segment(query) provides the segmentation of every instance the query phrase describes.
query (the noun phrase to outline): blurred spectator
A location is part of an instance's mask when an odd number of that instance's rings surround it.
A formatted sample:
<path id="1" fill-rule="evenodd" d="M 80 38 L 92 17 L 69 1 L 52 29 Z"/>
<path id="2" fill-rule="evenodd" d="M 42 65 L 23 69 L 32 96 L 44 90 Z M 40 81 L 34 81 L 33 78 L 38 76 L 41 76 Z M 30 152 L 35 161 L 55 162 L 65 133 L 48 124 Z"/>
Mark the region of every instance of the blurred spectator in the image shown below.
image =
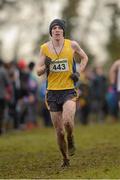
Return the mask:
<path id="1" fill-rule="evenodd" d="M 78 117 L 80 122 L 84 125 L 87 125 L 89 122 L 90 105 L 89 99 L 90 93 L 89 83 L 87 75 L 87 68 L 84 72 L 84 74 L 81 74 L 81 78 L 77 86 L 78 86 L 79 92 L 79 97 L 77 103 L 77 117 Z"/>
<path id="2" fill-rule="evenodd" d="M 20 89 L 20 83 L 19 72 L 14 61 L 13 63 L 12 61 L 11 66 L 11 67 L 8 73 L 10 80 L 11 85 L 13 94 L 12 93 L 11 100 L 9 103 L 9 109 L 8 113 L 10 114 L 8 114 L 11 120 L 12 119 L 13 121 L 13 128 L 15 129 L 19 129 L 20 124 L 19 119 L 19 117 L 17 111 L 17 104 L 19 99 Z"/>
<path id="3" fill-rule="evenodd" d="M 119 59 L 115 61 L 112 65 L 110 69 L 109 74 L 110 87 L 112 91 L 113 93 L 114 91 L 114 96 L 117 96 L 117 102 L 119 110 L 118 110 L 117 114 L 119 115 L 120 109 L 120 59 Z"/>
<path id="4" fill-rule="evenodd" d="M 17 110 L 19 118 L 20 124 L 21 129 L 25 129 L 26 127 L 26 117 L 28 110 L 28 104 L 29 88 L 29 72 L 27 64 L 25 60 L 24 59 L 20 59 L 17 64 L 19 72 L 20 84 L 20 89 L 19 98 L 17 106 Z"/>
<path id="5" fill-rule="evenodd" d="M 47 108 L 45 103 L 46 89 L 46 80 L 43 80 L 41 84 L 39 89 L 39 93 L 40 107 L 40 115 L 42 116 L 44 125 L 47 127 L 51 126 L 52 125 L 51 120 L 50 114 Z"/>
<path id="6" fill-rule="evenodd" d="M 10 99 L 10 94 L 11 92 L 9 80 L 8 76 L 4 67 L 3 64 L 2 60 L 0 58 L 0 136 L 3 132 L 3 124 L 4 114 L 6 101 Z"/>
<path id="7" fill-rule="evenodd" d="M 7 74 L 9 78 L 11 93 L 9 91 L 9 99 L 7 101 L 5 115 L 5 126 L 7 130 L 13 128 L 18 129 L 19 127 L 19 119 L 17 113 L 16 106 L 17 108 L 17 102 L 19 97 L 20 91 L 20 87 L 19 72 L 16 66 L 16 63 L 12 61 L 13 62 L 5 63 L 5 67 Z"/>
<path id="8" fill-rule="evenodd" d="M 118 107 L 118 99 L 116 90 L 111 86 L 109 86 L 108 89 L 108 91 L 106 95 L 106 99 L 108 108 L 108 112 L 110 116 L 110 121 L 115 122 L 117 121 L 118 117 L 119 108 Z"/>
<path id="9" fill-rule="evenodd" d="M 20 98 L 24 98 L 22 97 L 28 96 L 29 92 L 28 83 L 29 77 L 29 73 L 27 64 L 25 60 L 24 59 L 20 59 L 18 62 L 18 65 L 17 63 L 18 67 L 20 76 Z"/>
<path id="10" fill-rule="evenodd" d="M 38 103 L 38 83 L 36 78 L 33 72 L 34 70 L 35 64 L 34 62 L 30 62 L 28 65 L 29 73 L 29 77 L 28 86 L 29 90 L 28 101 L 28 105 L 27 118 L 26 116 L 27 120 L 27 128 L 30 129 L 34 127 L 37 127 L 38 123 L 37 124 Z"/>
<path id="11" fill-rule="evenodd" d="M 105 118 L 105 116 L 107 113 L 107 107 L 106 98 L 107 86 L 108 86 L 106 77 L 103 71 L 103 67 L 102 66 L 98 66 L 93 69 L 93 73 L 90 80 L 90 94 L 91 102 L 90 100 L 91 104 L 91 111 L 92 113 L 95 117 L 95 122 L 97 119 L 97 122 L 104 122 Z M 92 117 L 93 119 L 94 122 L 94 117 Z"/>

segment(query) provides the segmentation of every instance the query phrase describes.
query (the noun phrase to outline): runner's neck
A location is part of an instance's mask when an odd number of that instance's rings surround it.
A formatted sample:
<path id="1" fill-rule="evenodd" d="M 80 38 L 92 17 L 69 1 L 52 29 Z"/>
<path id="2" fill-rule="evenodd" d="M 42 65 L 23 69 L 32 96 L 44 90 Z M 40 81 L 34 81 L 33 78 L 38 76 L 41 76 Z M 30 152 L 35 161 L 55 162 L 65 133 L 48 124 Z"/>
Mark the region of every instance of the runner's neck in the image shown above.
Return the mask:
<path id="1" fill-rule="evenodd" d="M 57 47 L 55 48 L 60 47 L 64 44 L 64 38 L 58 40 L 52 39 L 52 44 L 54 44 L 54 47 Z"/>
<path id="2" fill-rule="evenodd" d="M 63 41 L 62 41 L 58 43 L 59 42 L 56 43 L 56 41 L 51 41 L 52 45 L 52 46 L 57 57 L 59 60 L 59 55 L 60 55 L 64 46 L 64 38 Z M 56 44 L 54 44 L 55 42 Z"/>

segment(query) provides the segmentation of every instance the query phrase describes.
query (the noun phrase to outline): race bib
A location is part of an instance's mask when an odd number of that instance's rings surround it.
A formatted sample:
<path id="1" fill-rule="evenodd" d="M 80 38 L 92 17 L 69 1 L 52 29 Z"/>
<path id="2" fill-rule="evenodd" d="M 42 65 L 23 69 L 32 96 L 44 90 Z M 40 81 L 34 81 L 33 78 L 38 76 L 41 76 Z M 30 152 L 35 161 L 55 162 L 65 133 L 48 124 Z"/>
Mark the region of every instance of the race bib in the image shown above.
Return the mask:
<path id="1" fill-rule="evenodd" d="M 61 72 L 68 71 L 69 70 L 68 63 L 67 59 L 61 59 L 53 61 L 50 65 L 50 71 L 53 72 Z"/>

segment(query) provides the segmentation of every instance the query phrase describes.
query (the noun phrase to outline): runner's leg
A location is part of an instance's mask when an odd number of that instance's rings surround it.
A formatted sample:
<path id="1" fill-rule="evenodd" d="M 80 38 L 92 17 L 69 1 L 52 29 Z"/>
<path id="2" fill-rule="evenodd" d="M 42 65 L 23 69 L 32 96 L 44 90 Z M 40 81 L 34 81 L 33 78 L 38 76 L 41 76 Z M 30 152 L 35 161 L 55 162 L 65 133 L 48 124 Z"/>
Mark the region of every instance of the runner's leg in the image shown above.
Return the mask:
<path id="1" fill-rule="evenodd" d="M 73 133 L 74 125 L 74 120 L 76 109 L 76 102 L 72 100 L 69 100 L 65 102 L 63 106 L 63 118 L 64 124 L 67 134 L 68 147 L 69 155 L 72 155 L 70 156 L 74 155 L 75 150 L 74 141 Z"/>
<path id="2" fill-rule="evenodd" d="M 63 106 L 63 117 L 62 115 L 63 119 L 65 128 L 67 132 L 68 137 L 69 136 L 72 136 L 73 132 L 74 124 L 74 120 L 76 109 L 76 102 L 72 100 L 69 100 L 65 102 Z"/>
<path id="3" fill-rule="evenodd" d="M 61 152 L 63 156 L 63 159 L 68 159 L 68 157 L 67 144 L 65 140 L 65 135 L 64 124 L 62 118 L 62 112 L 58 111 L 60 112 L 50 112 L 52 121 L 55 129 L 56 131 L 57 137 L 57 141 Z"/>

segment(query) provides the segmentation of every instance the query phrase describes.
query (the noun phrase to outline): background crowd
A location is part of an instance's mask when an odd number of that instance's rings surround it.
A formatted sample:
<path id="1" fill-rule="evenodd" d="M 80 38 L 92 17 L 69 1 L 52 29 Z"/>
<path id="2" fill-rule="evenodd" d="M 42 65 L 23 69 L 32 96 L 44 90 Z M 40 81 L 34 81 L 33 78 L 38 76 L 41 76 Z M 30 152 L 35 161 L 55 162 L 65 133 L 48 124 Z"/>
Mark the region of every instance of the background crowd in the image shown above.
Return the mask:
<path id="1" fill-rule="evenodd" d="M 51 125 L 51 121 L 50 116 L 45 104 L 46 79 L 44 78 L 40 82 L 37 77 L 35 71 L 35 62 L 31 61 L 28 63 L 23 59 L 6 63 L 1 59 L 0 62 L 0 134 L 6 133 L 7 131 L 14 130 L 29 130 L 35 128 L 39 128 L 43 126 L 50 127 Z M 104 68 L 101 66 L 95 65 L 97 66 L 91 66 L 89 65 L 86 69 L 84 73 L 80 75 L 80 79 L 77 84 L 76 87 L 78 90 L 79 97 L 77 102 L 76 123 L 85 125 L 89 124 L 98 123 L 104 123 L 109 120 L 111 122 L 119 122 L 119 112 L 117 95 L 116 90 L 110 83 L 108 73 L 104 72 Z"/>

